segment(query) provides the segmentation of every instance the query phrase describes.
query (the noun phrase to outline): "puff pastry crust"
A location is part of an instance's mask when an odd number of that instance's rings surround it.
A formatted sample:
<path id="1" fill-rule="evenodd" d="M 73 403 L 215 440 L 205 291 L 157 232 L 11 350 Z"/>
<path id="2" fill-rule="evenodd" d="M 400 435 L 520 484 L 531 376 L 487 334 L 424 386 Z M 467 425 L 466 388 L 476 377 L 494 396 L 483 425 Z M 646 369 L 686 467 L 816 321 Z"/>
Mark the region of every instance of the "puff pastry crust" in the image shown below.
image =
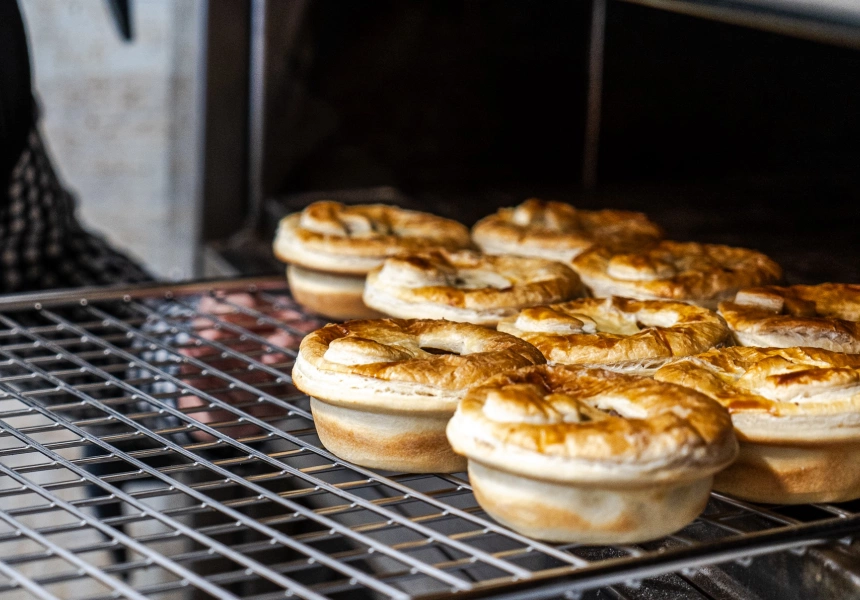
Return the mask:
<path id="1" fill-rule="evenodd" d="M 772 260 L 763 254 L 752 250 L 715 244 L 703 244 L 692 242 L 662 241 L 634 252 L 619 253 L 605 247 L 596 247 L 576 257 L 571 264 L 595 297 L 616 295 L 642 299 L 678 300 L 695 304 L 714 310 L 719 302 L 732 297 L 742 288 L 774 283 L 782 276 L 781 268 Z"/>
<path id="2" fill-rule="evenodd" d="M 808 346 L 849 353 L 860 353 L 860 285 L 826 283 L 818 285 L 798 285 L 787 287 L 767 286 L 743 290 L 738 293 L 734 300 L 720 303 L 719 310 L 731 329 L 738 344 L 743 346 L 776 347 Z"/>
<path id="3" fill-rule="evenodd" d="M 281 220 L 274 243 L 274 254 L 282 261 L 311 269 L 333 273 L 364 274 L 381 263 L 387 257 L 405 251 L 413 251 L 434 247 L 453 249 L 466 248 L 471 245 L 468 229 L 460 223 L 434 215 L 381 204 L 349 206 L 331 201 L 320 201 L 307 206 L 303 211 L 289 215 Z"/>
<path id="4" fill-rule="evenodd" d="M 364 301 L 366 305 L 389 315 L 402 318 L 436 318 L 494 326 L 501 318 L 514 314 L 522 307 L 561 301 L 581 295 L 583 290 L 580 280 L 574 271 L 562 263 L 542 259 L 511 256 L 492 256 L 470 251 L 447 252 L 443 249 L 388 258 L 383 265 L 369 273 L 364 291 Z"/>
<path id="5" fill-rule="evenodd" d="M 305 269 L 296 265 L 287 265 L 287 279 L 291 293 L 294 299 L 307 310 L 333 320 L 382 318 L 384 315 L 366 306 L 362 298 L 366 277 L 361 275 L 350 276 Z"/>
<path id="6" fill-rule="evenodd" d="M 643 375 L 652 374 L 658 368 L 671 360 L 700 353 L 727 342 L 730 337 L 730 330 L 718 315 L 706 309 L 681 302 L 650 300 L 636 300 L 618 297 L 603 298 L 585 298 L 548 306 L 527 308 L 499 323 L 497 329 L 525 340 L 539 349 L 550 364 L 574 364 L 604 367 L 613 370 Z"/>
<path id="7" fill-rule="evenodd" d="M 528 343 L 511 336 L 475 325 L 433 320 L 396 320 L 384 319 L 327 325 L 303 338 L 292 374 L 295 386 L 312 397 L 311 405 L 320 439 L 327 448 L 340 457 L 369 467 L 412 472 L 451 472 L 465 469 L 465 460 L 452 452 L 445 435 L 446 424 L 467 388 L 497 373 L 544 362 L 540 352 Z"/>
<path id="8" fill-rule="evenodd" d="M 754 501 L 795 503 L 817 501 L 840 501 L 860 497 L 860 355 L 844 354 L 816 348 L 770 348 L 733 347 L 714 350 L 664 366 L 655 375 L 656 379 L 683 385 L 701 392 L 723 404 L 730 412 L 742 448 L 737 463 L 716 477 L 715 488 Z"/>
<path id="9" fill-rule="evenodd" d="M 495 377 L 469 391 L 448 425 L 448 437 L 455 451 L 469 457 L 470 477 L 479 503 L 498 520 L 528 535 L 556 541 L 574 541 L 599 543 L 646 540 L 675 531 L 697 516 L 707 501 L 713 474 L 728 465 L 736 456 L 737 446 L 728 412 L 717 403 L 696 391 L 646 378 L 586 367 L 545 365 L 529 367 Z"/>
<path id="10" fill-rule="evenodd" d="M 652 222 L 642 213 L 617 210 L 579 210 L 566 203 L 540 200 L 532 198 L 514 208 L 502 208 L 496 213 L 480 220 L 472 229 L 473 240 L 485 252 L 491 254 L 511 254 L 552 259 L 566 262 L 595 244 L 611 245 L 615 247 L 635 247 L 661 238 L 663 234 L 661 228 Z"/>

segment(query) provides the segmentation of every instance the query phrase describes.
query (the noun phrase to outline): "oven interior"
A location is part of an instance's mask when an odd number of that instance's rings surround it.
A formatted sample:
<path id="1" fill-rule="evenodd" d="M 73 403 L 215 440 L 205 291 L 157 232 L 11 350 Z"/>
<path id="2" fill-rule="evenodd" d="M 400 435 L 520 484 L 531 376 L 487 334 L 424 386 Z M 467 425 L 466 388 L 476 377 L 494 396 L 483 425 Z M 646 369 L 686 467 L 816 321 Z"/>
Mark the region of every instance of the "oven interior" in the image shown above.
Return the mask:
<path id="1" fill-rule="evenodd" d="M 424 3 L 272 2 L 242 10 L 211 7 L 208 86 L 203 218 L 204 264 L 208 275 L 279 271 L 268 247 L 279 218 L 319 198 L 357 202 L 380 201 L 418 207 L 472 224 L 480 217 L 530 197 L 556 198 L 583 208 L 609 207 L 644 211 L 666 229 L 669 238 L 754 247 L 778 260 L 791 283 L 858 280 L 854 226 L 860 207 L 860 147 L 854 142 L 860 133 L 859 13 L 840 1 L 810 13 L 791 0 L 768 2 L 541 2 L 537 6 L 478 0 Z M 227 51 L 217 34 L 245 19 L 248 26 L 248 52 Z M 250 98 L 245 106 L 230 93 Z"/>
<path id="2" fill-rule="evenodd" d="M 213 282 L 38 294 L 0 299 L 0 592 L 3 598 L 411 598 L 576 598 L 625 600 L 846 598 L 860 595 L 860 552 L 853 538 L 860 526 L 860 501 L 794 507 L 753 505 L 715 494 L 704 515 L 678 534 L 646 544 L 603 547 L 544 544 L 520 537 L 485 517 L 463 476 L 379 473 L 344 463 L 320 447 L 305 398 L 287 380 L 302 335 L 322 324 L 293 304 L 270 246 L 279 219 L 317 199 L 389 203 L 431 211 L 467 223 L 532 196 L 563 200 L 582 207 L 643 210 L 675 239 L 751 246 L 777 259 L 790 283 L 859 282 L 857 222 L 860 212 L 860 10 L 839 0 L 811 4 L 793 0 L 597 0 L 586 2 L 487 0 L 417 2 L 316 0 L 208 2 L 201 266 Z M 193 394 L 203 402 L 177 410 L 172 401 Z M 205 425 L 192 417 L 203 410 L 217 415 Z"/>

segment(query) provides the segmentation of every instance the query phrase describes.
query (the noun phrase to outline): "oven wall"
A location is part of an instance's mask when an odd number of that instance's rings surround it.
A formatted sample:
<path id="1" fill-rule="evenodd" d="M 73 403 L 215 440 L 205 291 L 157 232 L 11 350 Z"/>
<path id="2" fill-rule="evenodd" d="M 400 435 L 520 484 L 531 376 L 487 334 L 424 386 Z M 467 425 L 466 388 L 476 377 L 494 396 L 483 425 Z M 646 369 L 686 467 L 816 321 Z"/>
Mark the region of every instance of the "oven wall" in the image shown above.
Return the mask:
<path id="1" fill-rule="evenodd" d="M 860 268 L 854 258 L 860 250 L 860 238 L 854 229 L 860 210 L 860 51 L 655 10 L 619 2 L 610 2 L 607 18 L 605 77 L 598 194 L 586 201 L 592 205 L 620 204 L 649 212 L 676 238 L 750 246 L 766 252 L 782 263 L 791 282 L 860 281 Z"/>
<path id="2" fill-rule="evenodd" d="M 535 195 L 566 200 L 584 208 L 613 207 L 645 210 L 665 227 L 670 237 L 757 247 L 784 264 L 789 281 L 859 280 L 858 266 L 848 259 L 860 249 L 849 223 L 858 216 L 860 109 L 860 51 L 665 12 L 614 0 L 608 2 L 597 187 L 586 191 L 582 178 L 590 3 L 549 1 L 528 5 L 517 2 L 309 2 L 279 3 L 264 31 L 266 40 L 259 187 L 262 204 L 257 255 L 264 256 L 279 217 L 317 198 L 330 197 L 358 201 L 376 198 L 434 211 L 470 223 L 495 209 Z"/>

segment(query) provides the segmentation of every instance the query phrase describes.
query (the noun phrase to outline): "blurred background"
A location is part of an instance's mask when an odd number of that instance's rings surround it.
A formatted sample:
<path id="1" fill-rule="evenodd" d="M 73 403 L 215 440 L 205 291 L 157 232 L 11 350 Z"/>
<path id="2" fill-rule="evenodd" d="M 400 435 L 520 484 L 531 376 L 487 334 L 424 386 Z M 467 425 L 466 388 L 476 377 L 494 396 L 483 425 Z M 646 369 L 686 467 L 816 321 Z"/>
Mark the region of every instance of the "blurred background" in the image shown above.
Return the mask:
<path id="1" fill-rule="evenodd" d="M 45 133 L 60 174 L 79 197 L 83 220 L 162 277 L 171 279 L 280 271 L 268 249 L 278 218 L 316 199 L 330 197 L 349 202 L 384 201 L 430 210 L 469 222 L 535 194 L 584 206 L 641 209 L 666 228 L 671 237 L 750 246 L 768 253 L 784 265 L 791 282 L 860 281 L 855 226 L 860 210 L 860 5 L 854 0 L 696 0 L 491 1 L 189 0 L 22 0 Z M 124 40 L 114 15 L 117 5 L 127 5 L 131 39 Z"/>
<path id="2" fill-rule="evenodd" d="M 110 3 L 100 0 L 20 0 L 27 29 L 44 134 L 54 162 L 67 185 L 77 192 L 82 220 L 161 277 L 176 279 L 194 276 L 198 237 L 198 206 L 195 188 L 200 163 L 199 130 L 201 107 L 202 74 L 199 65 L 204 47 L 205 3 L 195 0 L 136 0 L 130 4 L 133 40 L 123 41 L 112 16 Z"/>

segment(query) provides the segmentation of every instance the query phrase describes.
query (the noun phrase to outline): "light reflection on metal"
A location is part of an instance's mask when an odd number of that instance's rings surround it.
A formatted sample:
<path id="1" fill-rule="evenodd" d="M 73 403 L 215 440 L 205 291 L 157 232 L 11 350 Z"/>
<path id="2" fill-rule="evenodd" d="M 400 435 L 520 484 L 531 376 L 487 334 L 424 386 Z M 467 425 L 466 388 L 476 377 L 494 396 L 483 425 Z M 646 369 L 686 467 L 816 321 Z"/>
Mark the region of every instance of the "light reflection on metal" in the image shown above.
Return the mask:
<path id="1" fill-rule="evenodd" d="M 597 178 L 601 113 L 603 82 L 606 8 L 607 0 L 593 0 L 590 30 L 588 66 L 588 80 L 584 145 L 583 172 L 583 185 L 586 190 L 593 190 L 597 184 Z"/>

